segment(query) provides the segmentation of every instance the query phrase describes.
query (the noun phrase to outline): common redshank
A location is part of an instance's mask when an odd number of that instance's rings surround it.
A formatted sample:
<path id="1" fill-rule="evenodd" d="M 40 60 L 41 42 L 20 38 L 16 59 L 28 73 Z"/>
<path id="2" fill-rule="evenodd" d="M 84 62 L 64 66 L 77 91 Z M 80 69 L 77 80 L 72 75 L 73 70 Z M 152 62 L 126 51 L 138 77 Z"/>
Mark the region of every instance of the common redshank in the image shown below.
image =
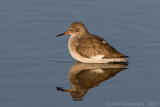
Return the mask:
<path id="1" fill-rule="evenodd" d="M 57 37 L 60 36 L 67 34 L 69 34 L 71 35 L 69 39 L 68 45 L 69 51 L 72 57 L 77 60 L 84 63 L 100 63 L 117 62 L 127 62 L 128 60 L 124 58 L 129 57 L 119 52 L 106 41 L 103 38 L 89 33 L 87 29 L 83 23 L 79 22 L 73 22 L 70 27 L 69 31 L 66 32 L 61 34 L 57 35 Z"/>

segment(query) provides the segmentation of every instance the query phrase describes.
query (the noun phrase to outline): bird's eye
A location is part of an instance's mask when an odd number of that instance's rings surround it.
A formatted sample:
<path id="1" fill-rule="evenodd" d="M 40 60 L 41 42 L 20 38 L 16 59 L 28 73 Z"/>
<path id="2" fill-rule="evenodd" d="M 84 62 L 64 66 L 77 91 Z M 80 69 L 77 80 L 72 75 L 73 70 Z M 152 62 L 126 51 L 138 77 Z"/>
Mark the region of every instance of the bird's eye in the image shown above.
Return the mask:
<path id="1" fill-rule="evenodd" d="M 75 28 L 74 29 L 70 29 L 71 32 L 79 32 L 79 29 Z"/>
<path id="2" fill-rule="evenodd" d="M 75 29 L 76 32 L 79 32 L 79 29 Z"/>

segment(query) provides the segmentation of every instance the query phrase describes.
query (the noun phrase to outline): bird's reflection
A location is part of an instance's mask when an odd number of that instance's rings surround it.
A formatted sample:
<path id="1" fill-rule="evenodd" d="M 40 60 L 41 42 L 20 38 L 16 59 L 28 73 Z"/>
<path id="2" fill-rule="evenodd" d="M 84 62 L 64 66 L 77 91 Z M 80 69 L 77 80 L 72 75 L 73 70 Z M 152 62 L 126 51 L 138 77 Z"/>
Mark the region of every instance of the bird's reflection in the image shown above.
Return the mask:
<path id="1" fill-rule="evenodd" d="M 114 76 L 121 71 L 122 71 L 127 68 L 125 67 L 129 64 L 125 63 L 114 63 L 96 64 L 88 64 L 79 62 L 75 62 L 70 69 L 69 74 L 69 80 L 71 85 L 71 89 L 70 90 L 66 90 L 60 87 L 57 87 L 57 90 L 65 92 L 70 92 L 71 97 L 72 95 L 73 100 L 82 100 L 82 98 L 88 91 L 90 89 L 97 86 L 102 82 L 109 79 L 110 78 Z"/>

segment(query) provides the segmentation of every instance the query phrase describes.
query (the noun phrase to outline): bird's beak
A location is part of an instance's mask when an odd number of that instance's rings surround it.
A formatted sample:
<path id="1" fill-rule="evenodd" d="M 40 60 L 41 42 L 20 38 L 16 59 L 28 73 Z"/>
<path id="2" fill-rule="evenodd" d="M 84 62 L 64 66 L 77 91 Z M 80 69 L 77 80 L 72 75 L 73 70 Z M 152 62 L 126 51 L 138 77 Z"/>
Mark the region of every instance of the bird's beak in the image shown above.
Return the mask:
<path id="1" fill-rule="evenodd" d="M 56 87 L 58 91 L 69 92 L 71 92 L 71 90 L 65 90 L 61 87 Z"/>
<path id="2" fill-rule="evenodd" d="M 71 92 L 71 90 L 64 90 L 64 92 Z"/>
<path id="3" fill-rule="evenodd" d="M 55 37 L 57 37 L 67 34 L 71 34 L 71 31 L 70 30 L 66 32 L 58 35 Z"/>

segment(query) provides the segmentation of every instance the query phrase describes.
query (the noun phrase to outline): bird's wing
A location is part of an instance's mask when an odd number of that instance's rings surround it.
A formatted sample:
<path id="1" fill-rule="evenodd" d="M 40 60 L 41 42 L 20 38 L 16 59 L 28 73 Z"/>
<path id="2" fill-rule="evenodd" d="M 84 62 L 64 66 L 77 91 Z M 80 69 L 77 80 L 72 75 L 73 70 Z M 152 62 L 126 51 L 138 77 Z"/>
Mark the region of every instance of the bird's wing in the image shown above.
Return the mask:
<path id="1" fill-rule="evenodd" d="M 82 56 L 88 58 L 98 55 L 104 55 L 103 59 L 104 58 L 119 58 L 128 57 L 120 53 L 114 48 L 106 41 L 102 38 L 95 35 L 90 36 L 92 37 L 83 38 L 79 39 L 78 44 L 76 47 L 76 51 Z"/>
<path id="2" fill-rule="evenodd" d="M 81 80 L 79 83 L 82 85 L 93 87 L 98 85 L 100 83 L 111 78 L 112 77 L 114 77 L 118 72 L 119 74 L 119 72 L 124 70 L 124 68 L 110 68 L 108 69 L 93 69 L 83 70 L 79 73 L 76 75 L 76 79 L 79 80 Z M 99 73 L 101 72 L 97 72 L 98 70 L 102 70 L 104 72 Z"/>

